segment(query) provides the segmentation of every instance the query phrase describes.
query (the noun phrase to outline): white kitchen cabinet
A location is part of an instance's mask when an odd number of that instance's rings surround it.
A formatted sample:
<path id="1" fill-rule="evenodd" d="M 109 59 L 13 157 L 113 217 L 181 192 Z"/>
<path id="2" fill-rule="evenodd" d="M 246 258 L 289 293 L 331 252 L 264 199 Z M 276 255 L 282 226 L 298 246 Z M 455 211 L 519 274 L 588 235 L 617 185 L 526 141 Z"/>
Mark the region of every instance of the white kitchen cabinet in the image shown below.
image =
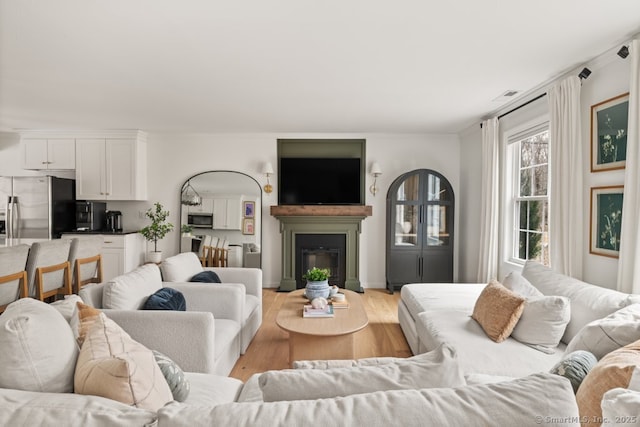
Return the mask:
<path id="1" fill-rule="evenodd" d="M 25 169 L 42 170 L 71 170 L 75 169 L 75 139 L 71 138 L 25 138 L 23 137 L 21 141 L 22 155 L 22 166 Z"/>
<path id="2" fill-rule="evenodd" d="M 146 140 L 138 132 L 136 138 L 117 137 L 93 138 L 82 138 L 76 139 L 76 198 L 86 200 L 147 200 L 147 189 Z"/>
<path id="3" fill-rule="evenodd" d="M 118 276 L 133 270 L 144 263 L 145 257 L 145 239 L 140 233 L 130 233 L 128 234 L 119 234 L 115 235 L 109 234 L 104 234 L 104 242 L 102 247 L 103 281 L 106 282 Z M 71 238 L 87 236 L 86 234 L 64 234 L 62 238 Z"/>
<path id="4" fill-rule="evenodd" d="M 210 214 L 214 212 L 214 200 L 211 198 L 201 197 L 201 205 L 191 206 L 188 207 L 188 213 L 208 213 Z"/>
<path id="5" fill-rule="evenodd" d="M 217 197 L 213 199 L 213 206 L 214 222 L 213 229 L 232 230 L 241 230 L 242 218 L 242 207 L 241 196 L 226 196 L 224 197 Z"/>

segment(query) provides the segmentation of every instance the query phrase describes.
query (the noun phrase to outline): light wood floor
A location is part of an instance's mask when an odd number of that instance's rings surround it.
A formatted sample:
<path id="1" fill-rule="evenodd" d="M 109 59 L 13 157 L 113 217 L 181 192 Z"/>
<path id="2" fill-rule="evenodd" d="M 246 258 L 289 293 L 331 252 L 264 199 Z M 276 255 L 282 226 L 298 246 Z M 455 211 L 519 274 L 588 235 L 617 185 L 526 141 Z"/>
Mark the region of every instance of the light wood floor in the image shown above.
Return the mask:
<path id="1" fill-rule="evenodd" d="M 392 296 L 385 289 L 366 289 L 365 293 L 361 294 L 369 320 L 368 326 L 356 335 L 356 354 L 357 358 L 390 356 L 395 357 L 408 357 L 412 354 L 398 323 L 397 310 L 400 292 L 395 292 Z M 244 355 L 240 358 L 229 376 L 245 381 L 253 374 L 276 369 L 285 369 L 289 367 L 288 354 L 288 333 L 280 329 L 275 322 L 276 316 L 288 293 L 278 292 L 274 289 L 263 289 L 263 323 Z"/>

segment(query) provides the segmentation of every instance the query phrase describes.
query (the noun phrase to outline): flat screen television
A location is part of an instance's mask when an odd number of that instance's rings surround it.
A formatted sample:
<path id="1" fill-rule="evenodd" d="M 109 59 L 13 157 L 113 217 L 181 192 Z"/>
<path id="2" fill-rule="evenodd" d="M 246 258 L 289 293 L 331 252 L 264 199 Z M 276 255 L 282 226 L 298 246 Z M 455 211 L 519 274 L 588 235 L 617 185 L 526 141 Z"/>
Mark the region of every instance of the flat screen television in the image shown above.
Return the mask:
<path id="1" fill-rule="evenodd" d="M 279 172 L 279 194 L 278 201 L 280 205 L 361 205 L 361 160 L 357 158 L 288 158 L 284 157 L 280 159 Z"/>

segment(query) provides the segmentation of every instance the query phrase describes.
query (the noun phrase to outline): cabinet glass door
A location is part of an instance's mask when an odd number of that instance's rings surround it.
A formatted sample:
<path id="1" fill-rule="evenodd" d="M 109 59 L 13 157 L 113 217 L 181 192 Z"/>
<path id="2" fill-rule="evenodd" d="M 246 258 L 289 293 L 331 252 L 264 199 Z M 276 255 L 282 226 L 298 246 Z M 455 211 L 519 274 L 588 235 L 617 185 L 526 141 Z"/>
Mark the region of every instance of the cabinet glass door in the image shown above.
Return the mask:
<path id="1" fill-rule="evenodd" d="M 396 246 L 416 246 L 418 243 L 417 239 L 418 221 L 419 217 L 418 212 L 419 205 L 399 204 L 396 207 L 396 218 L 395 237 L 394 241 Z"/>
<path id="2" fill-rule="evenodd" d="M 449 235 L 447 219 L 447 205 L 427 205 L 426 234 L 426 246 L 440 246 L 449 244 Z"/>

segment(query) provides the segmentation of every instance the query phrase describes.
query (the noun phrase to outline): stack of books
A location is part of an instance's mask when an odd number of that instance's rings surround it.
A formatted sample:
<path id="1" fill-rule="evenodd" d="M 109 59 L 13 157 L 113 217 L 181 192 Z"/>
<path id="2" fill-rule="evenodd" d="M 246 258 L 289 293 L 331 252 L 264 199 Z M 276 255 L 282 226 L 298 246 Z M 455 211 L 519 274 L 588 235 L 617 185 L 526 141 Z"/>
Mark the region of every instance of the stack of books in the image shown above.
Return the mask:
<path id="1" fill-rule="evenodd" d="M 331 303 L 331 305 L 335 308 L 333 309 L 338 309 L 349 308 L 349 304 L 347 300 L 345 299 L 341 300 L 343 301 L 337 301 L 333 300 Z"/>
<path id="2" fill-rule="evenodd" d="M 314 308 L 310 305 L 304 305 L 303 312 L 303 317 L 308 318 L 319 318 L 334 317 L 333 305 L 328 305 L 324 308 Z"/>

